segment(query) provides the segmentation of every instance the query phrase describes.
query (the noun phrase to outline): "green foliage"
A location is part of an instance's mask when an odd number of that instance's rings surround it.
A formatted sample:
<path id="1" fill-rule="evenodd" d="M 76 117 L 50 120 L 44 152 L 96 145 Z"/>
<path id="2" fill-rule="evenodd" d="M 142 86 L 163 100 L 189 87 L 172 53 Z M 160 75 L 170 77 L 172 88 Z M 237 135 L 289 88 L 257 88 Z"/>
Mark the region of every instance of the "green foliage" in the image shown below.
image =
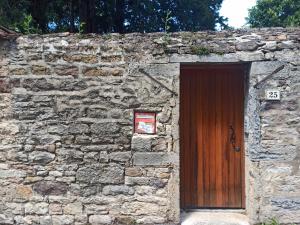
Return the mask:
<path id="1" fill-rule="evenodd" d="M 198 45 L 200 46 L 192 46 L 191 49 L 192 53 L 197 55 L 199 56 L 203 56 L 208 55 L 212 53 L 219 55 L 223 55 L 224 53 L 225 52 L 217 51 L 216 51 L 212 49 L 208 48 L 204 46 Z"/>
<path id="2" fill-rule="evenodd" d="M 84 32 L 84 28 L 86 23 L 85 22 L 81 22 L 79 26 L 79 34 L 82 34 Z"/>
<path id="3" fill-rule="evenodd" d="M 277 219 L 273 218 L 269 220 L 268 221 L 261 224 L 262 225 L 280 225 L 280 224 Z"/>
<path id="4" fill-rule="evenodd" d="M 170 29 L 169 22 L 170 20 L 171 22 L 171 18 L 172 19 L 170 15 L 171 15 L 171 11 L 168 10 L 164 21 L 165 25 L 164 26 L 164 32 L 168 33 L 169 29 Z"/>
<path id="5" fill-rule="evenodd" d="M 171 42 L 171 38 L 169 32 L 170 27 L 169 22 L 169 20 L 170 22 L 172 18 L 171 15 L 171 11 L 168 10 L 166 14 L 166 16 L 164 20 L 164 34 L 163 41 L 164 41 L 163 44 L 165 49 L 168 43 L 169 44 Z"/>
<path id="6" fill-rule="evenodd" d="M 209 55 L 211 52 L 211 50 L 206 47 L 202 46 L 192 46 L 191 49 L 192 53 L 197 55 L 200 56 Z"/>
<path id="7" fill-rule="evenodd" d="M 271 219 L 270 219 L 267 221 L 260 224 L 262 225 L 280 225 L 279 221 L 277 219 L 273 218 Z"/>
<path id="8" fill-rule="evenodd" d="M 219 15 L 219 11 L 223 0 L 206 1 L 192 0 L 94 0 L 34 0 L 0 0 L 0 25 L 12 28 L 17 28 L 23 32 L 30 33 L 34 32 L 37 27 L 43 33 L 58 32 L 62 32 L 66 31 L 84 33 L 106 33 L 117 32 L 121 33 L 136 32 L 164 32 L 185 31 L 214 30 L 217 24 L 221 28 L 226 28 L 226 19 Z M 31 18 L 27 17 L 31 14 Z"/>
<path id="9" fill-rule="evenodd" d="M 249 14 L 247 20 L 251 27 L 281 27 L 296 26 L 300 26 L 300 0 L 258 0 L 257 5 L 249 10 Z"/>
<path id="10" fill-rule="evenodd" d="M 30 15 L 24 15 L 24 19 L 20 23 L 15 25 L 15 30 L 24 34 L 32 34 L 41 33 L 41 32 L 38 28 L 34 26 L 32 16 Z"/>

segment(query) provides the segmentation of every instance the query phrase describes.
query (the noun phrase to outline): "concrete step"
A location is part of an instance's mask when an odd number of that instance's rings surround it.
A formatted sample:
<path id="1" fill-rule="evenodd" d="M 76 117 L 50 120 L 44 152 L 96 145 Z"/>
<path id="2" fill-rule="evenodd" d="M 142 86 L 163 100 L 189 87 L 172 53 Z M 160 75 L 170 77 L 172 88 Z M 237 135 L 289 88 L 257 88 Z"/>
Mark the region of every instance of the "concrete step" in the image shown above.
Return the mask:
<path id="1" fill-rule="evenodd" d="M 249 225 L 249 223 L 248 219 L 245 215 L 241 213 L 227 212 L 211 211 L 213 212 L 183 212 L 181 215 L 181 225 Z"/>

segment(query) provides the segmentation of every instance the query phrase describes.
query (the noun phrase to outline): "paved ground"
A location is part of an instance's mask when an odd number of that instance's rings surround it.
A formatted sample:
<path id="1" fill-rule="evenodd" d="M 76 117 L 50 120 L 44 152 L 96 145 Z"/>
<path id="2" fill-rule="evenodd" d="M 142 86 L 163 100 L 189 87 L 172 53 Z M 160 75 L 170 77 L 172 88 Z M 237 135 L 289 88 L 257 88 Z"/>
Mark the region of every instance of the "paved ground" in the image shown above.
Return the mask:
<path id="1" fill-rule="evenodd" d="M 226 212 L 215 211 L 211 212 L 194 212 L 182 213 L 181 220 L 181 225 L 249 225 L 248 218 L 244 215 L 242 213 Z"/>

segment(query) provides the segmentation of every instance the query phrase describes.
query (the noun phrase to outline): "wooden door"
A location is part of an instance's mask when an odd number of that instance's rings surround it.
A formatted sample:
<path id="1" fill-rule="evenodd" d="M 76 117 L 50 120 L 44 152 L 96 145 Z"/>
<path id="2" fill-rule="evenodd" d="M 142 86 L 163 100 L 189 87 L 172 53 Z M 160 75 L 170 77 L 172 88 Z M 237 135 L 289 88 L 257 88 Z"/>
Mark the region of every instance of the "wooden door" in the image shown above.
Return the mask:
<path id="1" fill-rule="evenodd" d="M 244 108 L 244 86 L 245 66 L 241 64 L 227 65 L 182 66 L 181 71 L 180 86 L 180 148 L 181 154 L 180 158 L 181 208 L 244 208 L 244 145 L 243 140 Z"/>

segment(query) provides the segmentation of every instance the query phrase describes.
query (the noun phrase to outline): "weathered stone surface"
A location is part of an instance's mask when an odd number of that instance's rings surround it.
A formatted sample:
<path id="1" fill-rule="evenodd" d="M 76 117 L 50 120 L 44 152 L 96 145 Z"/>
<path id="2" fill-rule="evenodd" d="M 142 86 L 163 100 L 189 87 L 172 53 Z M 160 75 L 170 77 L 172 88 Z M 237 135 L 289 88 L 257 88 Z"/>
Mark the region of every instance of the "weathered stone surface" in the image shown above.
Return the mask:
<path id="1" fill-rule="evenodd" d="M 25 212 L 26 214 L 30 214 L 45 215 L 47 212 L 48 214 L 48 203 L 43 202 L 41 203 L 26 203 L 25 206 Z"/>
<path id="2" fill-rule="evenodd" d="M 151 145 L 152 137 L 150 136 L 143 136 L 137 135 L 139 136 L 133 136 L 131 144 L 133 152 L 134 151 L 139 151 L 146 152 L 151 151 Z"/>
<path id="3" fill-rule="evenodd" d="M 106 135 L 113 134 L 117 133 L 120 129 L 120 127 L 115 123 L 96 123 L 91 126 L 91 132 L 98 135 Z"/>
<path id="4" fill-rule="evenodd" d="M 66 193 L 68 189 L 68 185 L 64 183 L 60 182 L 52 181 L 41 181 L 39 182 L 38 182 L 33 185 L 33 190 L 39 194 L 44 195 L 62 195 Z"/>
<path id="5" fill-rule="evenodd" d="M 98 62 L 97 57 L 96 55 L 80 54 L 74 54 L 72 55 L 66 55 L 62 58 L 66 61 L 69 62 L 77 62 L 92 63 L 90 64 L 96 63 Z"/>
<path id="6" fill-rule="evenodd" d="M 137 220 L 137 223 L 140 224 L 163 224 L 165 222 L 165 218 L 161 217 L 153 216 L 147 216 L 145 217 L 144 217 L 140 219 Z"/>
<path id="7" fill-rule="evenodd" d="M 128 162 L 131 158 L 131 152 L 112 152 L 114 153 L 110 153 L 109 156 L 110 160 L 120 162 Z"/>
<path id="8" fill-rule="evenodd" d="M 11 217 L 4 215 L 6 214 L 0 214 L 0 224 L 7 225 L 13 225 L 14 223 L 13 218 L 9 218 Z"/>
<path id="9" fill-rule="evenodd" d="M 50 71 L 48 67 L 41 65 L 32 65 L 31 70 L 31 72 L 35 75 L 46 75 L 50 74 Z"/>
<path id="10" fill-rule="evenodd" d="M 76 203 L 71 203 L 65 206 L 63 210 L 64 214 L 70 215 L 69 214 L 73 215 L 77 215 L 82 213 L 83 207 L 81 203 L 79 202 L 74 202 Z"/>
<path id="11" fill-rule="evenodd" d="M 239 51 L 253 51 L 257 49 L 259 45 L 258 45 L 256 41 L 252 40 L 248 40 L 246 41 L 238 42 L 236 45 L 236 49 Z"/>
<path id="12" fill-rule="evenodd" d="M 158 166 L 169 165 L 174 163 L 176 164 L 178 163 L 178 159 L 175 154 L 157 153 L 151 152 L 153 153 L 141 153 L 137 152 L 139 153 L 134 153 L 133 158 L 133 163 L 134 165 L 147 166 Z"/>
<path id="13" fill-rule="evenodd" d="M 9 170 L 4 170 L 0 169 L 0 179 L 3 178 L 13 178 L 24 177 L 26 176 L 26 172 L 24 171 L 11 169 Z"/>
<path id="14" fill-rule="evenodd" d="M 29 160 L 33 162 L 34 163 L 43 164 L 47 164 L 54 160 L 55 156 L 56 155 L 48 152 L 37 151 L 35 151 L 29 154 Z"/>
<path id="15" fill-rule="evenodd" d="M 107 165 L 101 164 L 103 165 L 92 165 L 84 167 L 78 169 L 76 176 L 76 179 L 80 182 L 92 184 L 101 184 L 99 183 L 108 184 L 118 184 L 123 182 L 124 180 L 124 168 L 117 164 L 111 164 Z"/>
<path id="16" fill-rule="evenodd" d="M 134 190 L 133 188 L 128 186 L 122 185 L 115 186 L 109 185 L 110 186 L 105 186 L 103 189 L 103 194 L 106 195 L 117 195 L 121 194 L 128 195 L 132 195 L 134 194 Z"/>
<path id="17" fill-rule="evenodd" d="M 72 75 L 73 76 L 77 76 L 79 74 L 79 70 L 78 67 L 74 66 L 66 65 L 57 65 L 54 69 L 54 70 L 57 75 L 66 76 Z"/>
<path id="18" fill-rule="evenodd" d="M 55 224 L 60 225 L 70 225 L 74 224 L 74 216 L 66 215 L 56 215 L 52 216 L 52 221 L 53 225 Z"/>
<path id="19" fill-rule="evenodd" d="M 92 225 L 97 225 L 110 224 L 112 223 L 112 219 L 111 216 L 105 215 L 93 215 L 89 217 L 89 223 Z"/>
<path id="20" fill-rule="evenodd" d="M 103 67 L 100 68 L 96 67 L 88 67 L 83 69 L 83 75 L 88 76 L 122 76 L 124 72 L 123 69 L 119 68 L 115 68 Z"/>

